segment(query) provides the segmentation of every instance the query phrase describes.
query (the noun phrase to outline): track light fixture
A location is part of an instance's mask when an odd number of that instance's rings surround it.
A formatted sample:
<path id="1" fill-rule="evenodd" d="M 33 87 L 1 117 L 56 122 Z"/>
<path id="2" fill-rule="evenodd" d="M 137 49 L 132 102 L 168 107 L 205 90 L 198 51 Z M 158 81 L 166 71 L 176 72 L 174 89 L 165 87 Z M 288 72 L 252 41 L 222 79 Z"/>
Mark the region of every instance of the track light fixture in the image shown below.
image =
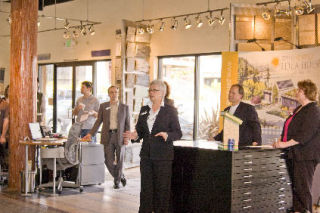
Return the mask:
<path id="1" fill-rule="evenodd" d="M 178 20 L 174 18 L 173 18 L 172 22 L 171 29 L 175 31 L 176 29 L 177 31 L 178 25 Z"/>
<path id="2" fill-rule="evenodd" d="M 89 34 L 93 36 L 94 34 L 95 36 L 95 32 L 93 24 L 92 26 L 91 24 L 88 28 Z"/>
<path id="3" fill-rule="evenodd" d="M 305 14 L 304 13 L 304 8 L 301 6 L 295 6 L 294 9 L 295 14 L 298 16 Z"/>
<path id="4" fill-rule="evenodd" d="M 154 32 L 154 25 L 151 24 L 151 21 L 150 24 L 149 23 L 146 29 L 146 30 L 149 34 L 153 34 Z"/>
<path id="5" fill-rule="evenodd" d="M 161 32 L 163 32 L 165 27 L 165 23 L 162 19 L 161 22 L 159 30 Z"/>
<path id="6" fill-rule="evenodd" d="M 72 33 L 72 37 L 74 38 L 78 38 L 79 37 L 79 33 L 77 29 L 74 29 Z"/>
<path id="7" fill-rule="evenodd" d="M 223 15 L 223 10 L 221 10 L 221 13 L 219 18 L 218 21 L 220 24 L 221 25 L 223 25 L 225 21 L 225 17 Z"/>
<path id="8" fill-rule="evenodd" d="M 312 6 L 312 4 L 311 0 L 306 1 L 308 0 L 306 0 L 302 3 L 304 3 L 306 10 L 307 13 L 309 14 L 313 12 L 315 8 Z"/>
<path id="9" fill-rule="evenodd" d="M 80 23 L 80 32 L 82 36 L 87 36 L 87 33 L 86 26 L 84 26 L 82 20 Z"/>
<path id="10" fill-rule="evenodd" d="M 13 22 L 12 21 L 10 14 L 7 19 L 6 19 L 9 25 Z"/>
<path id="11" fill-rule="evenodd" d="M 315 9 L 312 5 L 312 0 L 303 0 L 302 4 L 301 2 L 300 4 L 300 0 L 298 0 L 299 3 L 293 7 L 291 7 L 291 3 L 292 1 L 297 2 L 294 0 L 274 0 L 265 2 L 257 3 L 255 4 L 258 5 L 264 5 L 264 7 L 269 4 L 275 4 L 275 6 L 273 10 L 274 12 L 274 16 L 277 17 L 284 15 L 288 16 L 292 16 L 293 11 L 295 15 L 299 16 L 304 14 L 305 13 L 309 14 L 313 12 Z M 267 11 L 268 10 L 264 9 L 261 14 L 262 16 L 265 20 L 269 20 L 269 16 Z M 279 5 L 282 2 L 287 2 L 288 4 L 288 9 L 281 9 L 280 10 Z M 269 11 L 271 10 L 270 8 Z"/>
<path id="12" fill-rule="evenodd" d="M 190 29 L 192 27 L 191 20 L 187 17 L 185 17 L 184 20 L 185 29 Z"/>
<path id="13" fill-rule="evenodd" d="M 70 27 L 70 24 L 67 18 L 64 25 L 64 27 L 67 31 Z"/>
<path id="14" fill-rule="evenodd" d="M 143 34 L 145 30 L 149 33 L 153 33 L 154 31 L 154 25 L 151 23 L 157 20 L 160 20 L 160 24 L 159 28 L 158 28 L 160 32 L 164 31 L 165 27 L 165 21 L 166 19 L 171 20 L 171 22 L 170 29 L 175 30 L 179 29 L 178 28 L 179 21 L 184 21 L 183 22 L 184 29 L 188 29 L 192 28 L 193 22 L 192 24 L 192 20 L 194 17 L 195 21 L 194 25 L 198 27 L 199 28 L 203 26 L 203 21 L 201 15 L 202 17 L 203 13 L 205 18 L 206 16 L 208 25 L 211 26 L 216 22 L 218 21 L 221 25 L 223 25 L 226 19 L 223 15 L 223 11 L 230 9 L 228 8 L 222 8 L 220 9 L 208 10 L 206 11 L 194 13 L 178 15 L 179 16 L 171 16 L 159 18 L 145 20 L 143 19 L 135 22 L 139 25 L 138 26 L 143 23 L 149 22 L 146 29 L 139 27 L 137 29 L 137 33 L 142 34 Z M 214 11 L 215 12 L 219 12 L 220 10 L 220 16 L 213 16 Z M 180 18 L 183 18 L 183 20 L 180 20 Z"/>
<path id="15" fill-rule="evenodd" d="M 263 19 L 267 21 L 270 20 L 271 16 L 271 13 L 270 8 L 269 10 L 265 4 L 262 12 L 261 15 Z"/>
<path id="16" fill-rule="evenodd" d="M 211 26 L 215 23 L 217 19 L 214 17 L 212 17 L 212 13 L 211 11 L 210 15 L 207 16 L 208 21 L 208 25 Z"/>
<path id="17" fill-rule="evenodd" d="M 199 28 L 201 28 L 203 24 L 202 20 L 199 14 L 198 17 L 197 15 L 195 19 L 196 21 L 196 26 Z"/>
<path id="18" fill-rule="evenodd" d="M 144 34 L 145 31 L 143 27 L 139 27 L 137 31 L 139 35 L 140 34 Z"/>
<path id="19" fill-rule="evenodd" d="M 68 30 L 65 30 L 63 34 L 63 38 L 68 39 L 71 37 L 71 36 Z"/>

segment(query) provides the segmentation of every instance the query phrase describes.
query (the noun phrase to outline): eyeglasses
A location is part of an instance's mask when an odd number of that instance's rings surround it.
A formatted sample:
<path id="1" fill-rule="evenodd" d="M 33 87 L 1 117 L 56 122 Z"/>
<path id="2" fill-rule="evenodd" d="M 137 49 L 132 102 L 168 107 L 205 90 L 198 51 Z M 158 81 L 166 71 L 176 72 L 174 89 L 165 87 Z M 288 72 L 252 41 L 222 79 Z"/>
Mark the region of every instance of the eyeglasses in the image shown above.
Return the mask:
<path id="1" fill-rule="evenodd" d="M 157 92 L 161 90 L 156 89 L 150 89 L 148 90 L 149 94 L 151 92 Z"/>

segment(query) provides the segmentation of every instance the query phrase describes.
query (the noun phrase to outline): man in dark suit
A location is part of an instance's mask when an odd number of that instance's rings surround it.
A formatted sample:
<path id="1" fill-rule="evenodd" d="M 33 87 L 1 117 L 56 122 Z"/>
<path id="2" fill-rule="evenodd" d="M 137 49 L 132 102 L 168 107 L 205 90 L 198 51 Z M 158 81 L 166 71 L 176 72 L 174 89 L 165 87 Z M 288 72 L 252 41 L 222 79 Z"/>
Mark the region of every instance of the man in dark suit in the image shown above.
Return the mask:
<path id="1" fill-rule="evenodd" d="M 123 165 L 125 150 L 125 146 L 123 146 L 128 144 L 128 140 L 124 140 L 123 133 L 130 130 L 130 122 L 129 109 L 127 105 L 120 103 L 118 99 L 119 91 L 117 87 L 111 86 L 108 90 L 108 94 L 110 98 L 110 102 L 107 102 L 100 104 L 98 115 L 98 117 L 93 127 L 88 134 L 83 138 L 90 140 L 92 135 L 95 135 L 102 122 L 103 123 L 101 135 L 101 142 L 104 146 L 105 156 L 105 163 L 110 173 L 114 178 L 114 188 L 118 190 L 120 181 L 124 187 L 126 184 L 126 180 L 123 174 Z M 115 162 L 115 154 L 116 156 L 116 165 Z"/>
<path id="2" fill-rule="evenodd" d="M 261 128 L 258 116 L 254 106 L 245 103 L 241 101 L 244 95 L 244 91 L 243 87 L 239 84 L 234 84 L 230 89 L 229 93 L 228 98 L 232 105 L 223 110 L 226 111 L 241 119 L 243 122 L 239 128 L 239 146 L 257 145 L 261 145 Z M 218 135 L 213 138 L 218 141 L 223 141 L 223 130 Z"/>

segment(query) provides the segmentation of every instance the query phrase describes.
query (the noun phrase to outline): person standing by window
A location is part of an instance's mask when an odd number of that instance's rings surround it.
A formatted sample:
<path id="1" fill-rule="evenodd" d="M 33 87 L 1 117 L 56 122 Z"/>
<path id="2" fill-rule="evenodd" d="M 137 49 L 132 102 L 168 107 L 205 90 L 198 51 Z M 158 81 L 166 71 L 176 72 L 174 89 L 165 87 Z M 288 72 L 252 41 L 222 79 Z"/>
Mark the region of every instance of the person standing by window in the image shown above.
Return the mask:
<path id="1" fill-rule="evenodd" d="M 130 119 L 129 108 L 127 105 L 120 103 L 118 99 L 119 95 L 119 89 L 115 86 L 110 86 L 108 89 L 108 94 L 110 98 L 110 101 L 101 104 L 99 110 L 98 117 L 93 127 L 90 131 L 83 139 L 90 139 L 94 135 L 95 135 L 101 124 L 103 123 L 101 135 L 101 142 L 104 146 L 105 156 L 105 163 L 110 173 L 114 179 L 114 189 L 119 189 L 120 181 L 123 186 L 126 186 L 127 181 L 123 173 L 123 167 L 125 151 L 125 147 L 128 143 L 128 139 L 124 138 L 123 135 L 124 132 L 130 130 Z"/>
<path id="2" fill-rule="evenodd" d="M 174 156 L 173 141 L 178 140 L 182 137 L 182 134 L 179 122 L 177 110 L 172 105 L 164 104 L 164 100 L 166 92 L 166 87 L 163 81 L 159 80 L 155 80 L 150 83 L 149 92 L 150 104 L 141 108 L 136 127 L 136 131 L 132 132 L 128 131 L 124 133 L 124 137 L 138 142 L 143 139 L 140 155 L 141 159 L 140 163 L 141 183 L 140 202 L 139 213 L 149 213 L 153 212 L 158 213 L 167 213 L 169 210 L 170 193 L 171 189 L 172 163 Z"/>
<path id="3" fill-rule="evenodd" d="M 289 175 L 292 182 L 293 202 L 293 212 L 305 212 L 307 211 L 312 212 L 312 196 L 311 191 L 314 173 L 317 165 L 320 160 L 320 110 L 316 103 L 317 93 L 317 87 L 311 80 L 304 80 L 299 82 L 298 83 L 298 89 L 296 93 L 296 100 L 301 104 L 294 110 L 293 114 L 288 117 L 284 125 L 281 138 L 272 145 L 276 148 L 281 148 L 286 149 L 287 153 L 286 161 Z"/>
<path id="4" fill-rule="evenodd" d="M 83 96 L 79 98 L 76 102 L 75 108 L 74 108 L 73 112 L 73 116 L 76 116 L 76 122 L 80 122 L 83 124 L 82 127 L 80 137 L 83 137 L 89 133 L 95 122 L 98 115 L 99 106 L 99 102 L 97 98 L 92 95 L 92 83 L 88 81 L 84 81 L 81 85 L 81 94 L 83 94 Z M 92 137 L 92 142 L 96 142 L 96 137 Z"/>

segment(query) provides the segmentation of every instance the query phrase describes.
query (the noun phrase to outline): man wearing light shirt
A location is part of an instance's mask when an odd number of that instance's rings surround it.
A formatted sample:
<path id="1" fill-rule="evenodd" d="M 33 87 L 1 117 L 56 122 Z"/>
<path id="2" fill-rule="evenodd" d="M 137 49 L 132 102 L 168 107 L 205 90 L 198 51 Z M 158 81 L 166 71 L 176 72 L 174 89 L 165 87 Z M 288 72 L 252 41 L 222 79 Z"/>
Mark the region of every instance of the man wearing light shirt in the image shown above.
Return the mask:
<path id="1" fill-rule="evenodd" d="M 92 95 L 92 83 L 88 81 L 84 81 L 81 85 L 81 93 L 84 95 L 76 100 L 76 105 L 73 111 L 73 115 L 76 116 L 76 121 L 82 123 L 82 127 L 80 135 L 80 137 L 84 137 L 90 131 L 94 124 L 98 115 L 99 106 L 99 102 L 97 98 Z M 92 137 L 92 142 L 96 142 L 96 137 Z"/>
<path id="2" fill-rule="evenodd" d="M 261 145 L 261 128 L 256 110 L 252 105 L 242 102 L 242 99 L 244 95 L 244 91 L 243 87 L 239 84 L 234 84 L 230 89 L 229 93 L 228 98 L 232 105 L 224 109 L 224 110 L 237 117 L 241 119 L 243 122 L 239 127 L 239 146 L 257 145 Z M 218 135 L 213 138 L 218 141 L 223 141 L 223 130 Z"/>
<path id="3" fill-rule="evenodd" d="M 124 187 L 126 184 L 126 180 L 123 174 L 123 164 L 125 151 L 125 147 L 128 143 L 128 140 L 123 138 L 123 133 L 130 130 L 130 122 L 129 109 L 127 105 L 120 103 L 118 99 L 119 91 L 117 87 L 111 86 L 108 90 L 108 94 L 111 101 L 100 104 L 98 115 L 98 117 L 93 127 L 90 131 L 89 134 L 84 137 L 84 139 L 91 139 L 91 136 L 95 135 L 101 124 L 103 123 L 101 135 L 101 142 L 104 146 L 105 156 L 105 163 L 110 173 L 114 179 L 114 188 L 118 190 L 120 181 Z"/>

